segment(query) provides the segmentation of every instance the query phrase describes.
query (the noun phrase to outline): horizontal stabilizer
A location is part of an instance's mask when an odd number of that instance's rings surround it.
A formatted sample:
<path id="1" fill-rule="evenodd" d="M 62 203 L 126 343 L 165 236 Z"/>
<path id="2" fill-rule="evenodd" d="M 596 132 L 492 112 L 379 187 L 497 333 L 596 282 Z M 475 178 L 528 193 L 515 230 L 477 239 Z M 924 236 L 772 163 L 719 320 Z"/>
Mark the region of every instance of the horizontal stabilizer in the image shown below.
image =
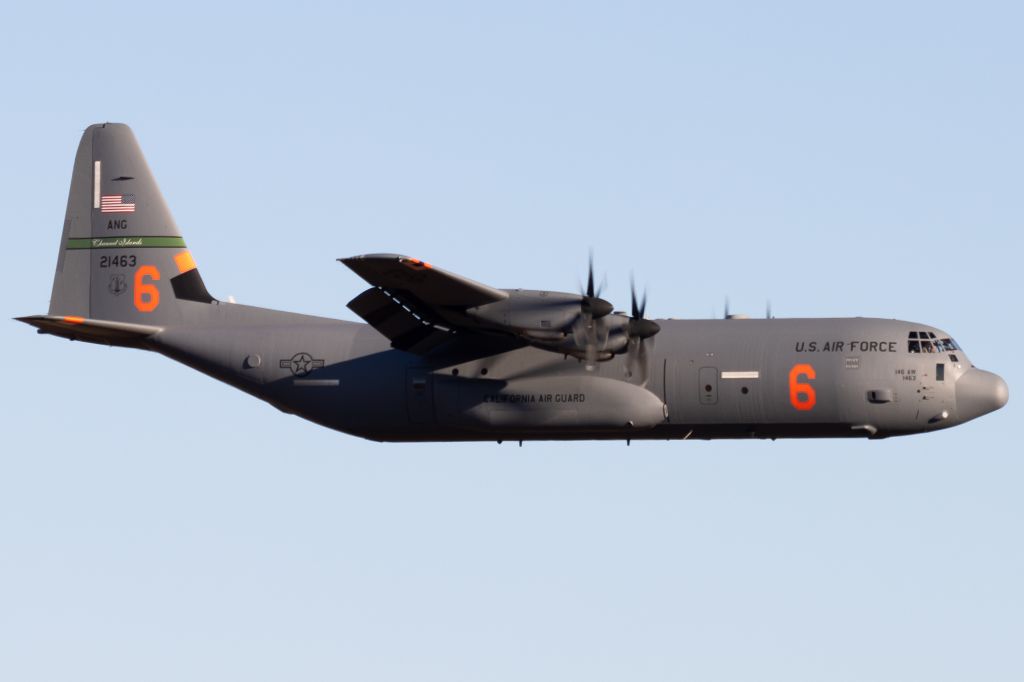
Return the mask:
<path id="1" fill-rule="evenodd" d="M 146 339 L 161 331 L 162 327 L 151 326 L 132 323 L 89 319 L 73 316 L 35 315 L 16 318 L 17 320 L 38 328 L 39 332 L 58 336 L 70 339 L 115 346 L 142 348 Z"/>

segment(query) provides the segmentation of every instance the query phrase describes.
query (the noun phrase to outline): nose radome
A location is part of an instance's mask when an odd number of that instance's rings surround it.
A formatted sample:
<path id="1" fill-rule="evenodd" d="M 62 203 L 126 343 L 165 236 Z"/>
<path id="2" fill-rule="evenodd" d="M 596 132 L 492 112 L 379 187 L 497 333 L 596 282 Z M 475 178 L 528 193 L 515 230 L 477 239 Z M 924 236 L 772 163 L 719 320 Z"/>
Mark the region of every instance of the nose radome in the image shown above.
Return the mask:
<path id="1" fill-rule="evenodd" d="M 955 385 L 955 396 L 957 412 L 961 420 L 966 421 L 983 415 L 1001 408 L 1008 402 L 1008 387 L 1005 381 L 997 374 L 975 368 L 971 368 L 958 379 Z"/>

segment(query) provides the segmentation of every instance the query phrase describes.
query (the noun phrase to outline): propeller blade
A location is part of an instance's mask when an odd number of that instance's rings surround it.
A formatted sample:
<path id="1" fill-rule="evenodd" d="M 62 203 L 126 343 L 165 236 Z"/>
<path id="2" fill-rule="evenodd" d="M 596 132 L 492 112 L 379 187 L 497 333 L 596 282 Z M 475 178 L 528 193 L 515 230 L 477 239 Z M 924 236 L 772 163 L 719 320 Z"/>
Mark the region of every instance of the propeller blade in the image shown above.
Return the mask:
<path id="1" fill-rule="evenodd" d="M 595 339 L 597 350 L 606 350 L 610 334 L 610 330 L 607 324 L 605 324 L 601 321 L 594 321 L 595 331 Z"/>
<path id="2" fill-rule="evenodd" d="M 614 308 L 612 304 L 600 297 L 601 292 L 605 285 L 604 277 L 595 291 L 595 279 L 594 272 L 593 251 L 591 250 L 589 258 L 588 269 L 587 282 L 585 290 L 581 294 L 581 310 L 583 314 L 595 318 L 601 318 L 611 313 Z"/>
<path id="3" fill-rule="evenodd" d="M 632 274 L 630 280 L 631 298 L 631 317 L 635 319 L 640 319 L 644 318 L 645 314 L 647 299 L 647 293 L 645 289 L 638 302 L 635 283 Z"/>
<path id="4" fill-rule="evenodd" d="M 593 322 L 589 324 L 585 348 L 585 367 L 587 371 L 592 371 L 596 366 L 598 352 L 596 335 Z"/>
<path id="5" fill-rule="evenodd" d="M 586 340 L 585 333 L 586 322 L 583 317 L 583 315 L 581 315 L 572 326 L 571 331 L 574 345 L 578 348 L 584 346 Z"/>
<path id="6" fill-rule="evenodd" d="M 637 318 L 642 317 L 638 304 L 636 293 L 635 282 L 632 272 L 630 278 L 631 308 L 631 318 Z"/>
<path id="7" fill-rule="evenodd" d="M 634 278 L 631 274 L 630 282 L 631 304 L 631 315 L 627 327 L 627 332 L 629 339 L 627 349 L 627 370 L 629 377 L 638 377 L 640 385 L 646 385 L 649 373 L 648 348 L 648 343 L 653 343 L 650 339 L 660 331 L 660 326 L 655 322 L 645 318 L 647 299 L 647 294 L 646 290 L 638 297 Z"/>
<path id="8" fill-rule="evenodd" d="M 649 344 L 654 344 L 654 339 L 647 338 L 634 337 L 630 339 L 627 354 L 627 366 L 628 376 L 639 379 L 639 385 L 643 386 L 647 383 L 649 376 L 649 362 L 648 358 Z"/>
<path id="9" fill-rule="evenodd" d="M 631 337 L 636 337 L 640 339 L 645 339 L 657 334 L 660 330 L 660 326 L 652 320 L 645 319 L 645 312 L 647 300 L 646 289 L 640 299 L 637 298 L 635 284 L 631 276 L 631 303 L 632 313 L 628 328 L 628 332 Z"/>
<path id="10" fill-rule="evenodd" d="M 581 312 L 572 328 L 573 341 L 576 347 L 583 349 L 587 371 L 593 370 L 596 365 L 598 353 L 596 327 L 597 323 L 587 304 L 587 299 L 584 299 Z M 601 299 L 592 299 L 596 301 L 601 301 Z"/>
<path id="11" fill-rule="evenodd" d="M 593 252 L 591 249 L 589 257 L 588 275 L 587 280 L 586 296 L 589 298 L 595 298 L 594 279 L 594 273 Z"/>
<path id="12" fill-rule="evenodd" d="M 637 360 L 640 367 L 640 381 L 641 385 L 646 385 L 648 378 L 648 368 L 649 366 L 647 354 L 647 343 L 646 339 L 640 339 L 638 343 L 639 347 Z"/>
<path id="13" fill-rule="evenodd" d="M 600 297 L 607 284 L 607 279 L 606 275 L 603 275 L 595 290 L 594 262 L 593 249 L 591 249 L 589 253 L 588 274 L 588 285 L 586 295 L 589 297 Z"/>

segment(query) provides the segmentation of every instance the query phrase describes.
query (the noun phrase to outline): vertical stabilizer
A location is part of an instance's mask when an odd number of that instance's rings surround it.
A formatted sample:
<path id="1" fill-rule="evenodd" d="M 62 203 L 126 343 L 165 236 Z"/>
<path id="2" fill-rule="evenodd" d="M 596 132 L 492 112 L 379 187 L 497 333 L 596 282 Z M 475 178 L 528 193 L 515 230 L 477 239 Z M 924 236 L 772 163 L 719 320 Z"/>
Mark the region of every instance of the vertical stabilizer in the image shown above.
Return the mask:
<path id="1" fill-rule="evenodd" d="M 93 124 L 84 133 L 76 156 L 48 314 L 149 325 L 164 325 L 180 322 L 186 306 L 213 303 L 130 128 L 122 124 Z"/>

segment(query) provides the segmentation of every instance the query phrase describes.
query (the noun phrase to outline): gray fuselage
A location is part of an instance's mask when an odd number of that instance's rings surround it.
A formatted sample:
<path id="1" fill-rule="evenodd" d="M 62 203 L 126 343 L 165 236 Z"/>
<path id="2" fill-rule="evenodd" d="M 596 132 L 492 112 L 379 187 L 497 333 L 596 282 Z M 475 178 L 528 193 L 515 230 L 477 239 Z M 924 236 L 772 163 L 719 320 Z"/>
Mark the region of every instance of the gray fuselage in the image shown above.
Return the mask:
<path id="1" fill-rule="evenodd" d="M 286 411 L 337 430 L 380 441 L 690 438 L 883 437 L 941 429 L 972 419 L 1005 405 L 1009 391 L 1000 377 L 975 368 L 948 335 L 927 325 L 880 319 L 646 320 L 644 299 L 632 291 L 630 313 L 618 312 L 595 291 L 592 262 L 583 294 L 491 287 L 410 256 L 370 253 L 339 260 L 371 286 L 347 304 L 367 325 L 219 302 L 210 293 L 128 125 L 102 122 L 84 130 L 75 158 L 48 313 L 17 318 L 45 333 L 91 342 L 157 351 L 239 388 Z"/>
<path id="2" fill-rule="evenodd" d="M 935 430 L 959 424 L 1000 407 L 1007 401 L 1007 385 L 996 375 L 974 368 L 962 350 L 929 343 L 930 351 L 911 352 L 910 336 L 942 340 L 950 336 L 928 325 L 871 318 L 658 320 L 661 330 L 652 349 L 646 383 L 628 375 L 628 364 L 620 356 L 589 369 L 579 360 L 528 346 L 485 350 L 477 343 L 446 348 L 424 357 L 390 348 L 388 340 L 368 325 L 228 304 L 215 304 L 196 311 L 202 319 L 163 330 L 145 345 L 269 402 L 280 409 L 340 431 L 379 441 L 441 441 L 474 440 L 839 437 L 883 437 Z"/>

